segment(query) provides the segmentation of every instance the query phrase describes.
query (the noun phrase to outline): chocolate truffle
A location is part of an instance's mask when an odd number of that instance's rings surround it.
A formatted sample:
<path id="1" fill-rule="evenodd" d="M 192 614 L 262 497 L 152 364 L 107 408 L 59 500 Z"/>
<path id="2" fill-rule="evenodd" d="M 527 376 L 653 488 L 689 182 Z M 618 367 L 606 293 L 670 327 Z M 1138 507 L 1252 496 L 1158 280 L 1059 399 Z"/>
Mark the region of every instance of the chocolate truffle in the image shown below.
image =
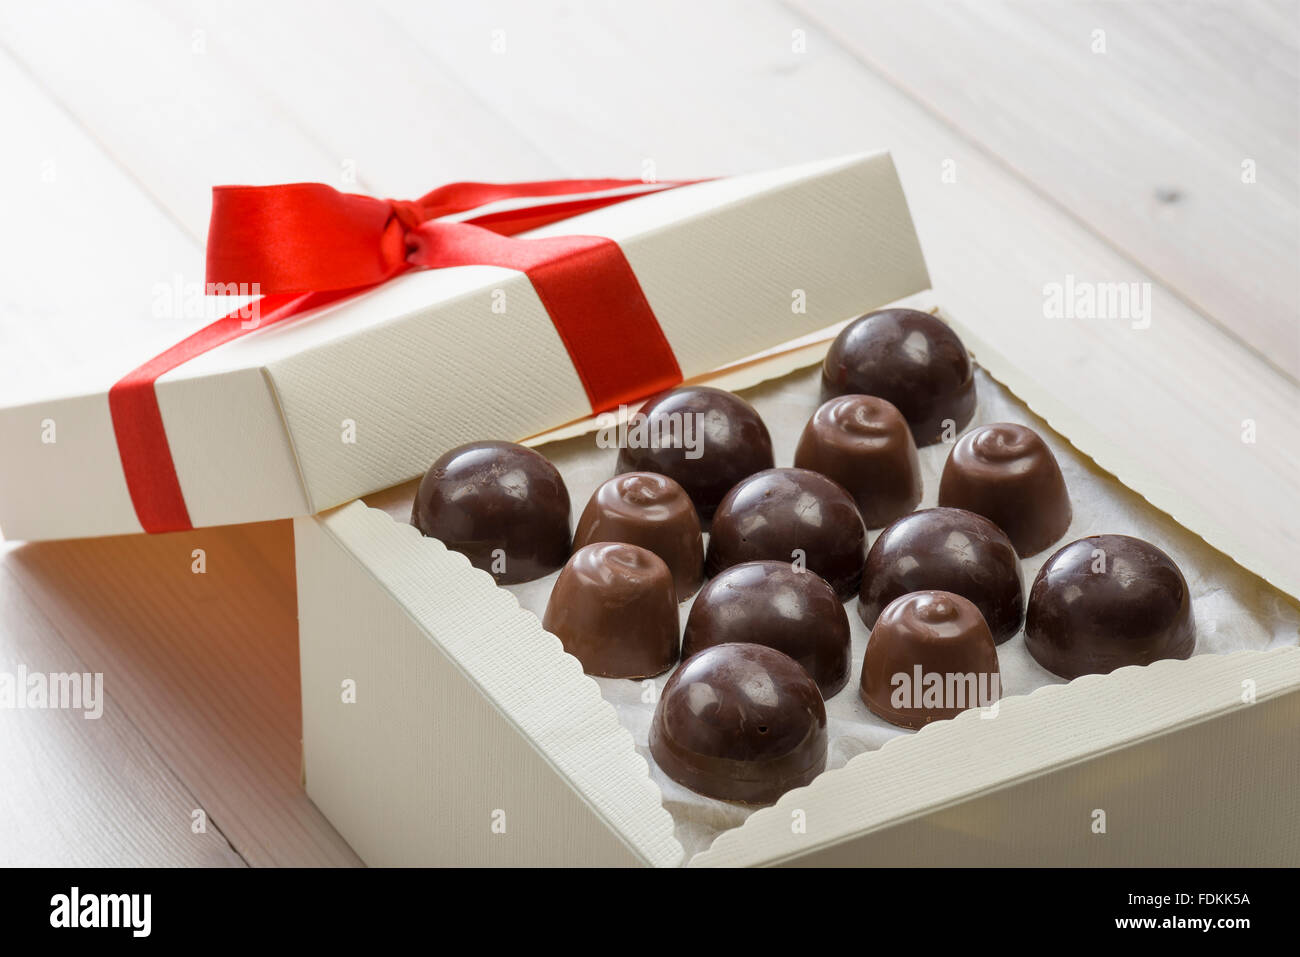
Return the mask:
<path id="1" fill-rule="evenodd" d="M 543 576 L 562 566 L 570 553 L 570 499 L 560 472 L 540 453 L 510 442 L 485 441 L 462 445 L 437 458 L 421 481 L 413 505 L 411 523 L 426 536 L 438 538 L 450 549 L 463 553 L 475 567 L 490 572 L 499 584 L 515 584 Z"/>
<path id="2" fill-rule="evenodd" d="M 912 513 L 891 524 L 878 537 L 867 554 L 857 610 L 866 626 L 873 627 L 884 608 L 896 599 L 913 591 L 939 590 L 955 593 L 976 604 L 997 644 L 1012 638 L 1021 628 L 1024 604 L 1019 559 L 1007 535 L 989 520 L 972 512 L 950 508 L 931 508 Z"/>
<path id="3" fill-rule="evenodd" d="M 869 638 L 863 665 L 860 694 L 868 709 L 890 723 L 915 730 L 935 720 L 948 719 L 969 708 L 991 705 L 1000 697 L 1000 672 L 995 644 L 986 623 L 974 604 L 959 595 L 932 590 L 911 593 L 893 601 L 881 614 Z"/>
<path id="4" fill-rule="evenodd" d="M 1123 535 L 1097 535 L 1077 540 L 1056 551 L 1042 566 L 1031 587 L 1025 628 L 1026 648 L 1044 668 L 1069 680 L 1084 674 L 1104 674 L 1127 665 L 1143 665 L 1165 658 L 1186 659 L 1194 652 L 1195 630 L 1188 587 L 1180 569 L 1166 553 L 1146 541 Z"/>
<path id="5" fill-rule="evenodd" d="M 859 586 L 864 560 L 865 529 L 853 499 L 842 486 L 820 474 L 803 469 L 783 468 L 762 471 L 741 481 L 724 498 L 715 515 L 706 556 L 706 572 L 710 577 L 735 564 L 766 559 L 790 563 L 796 562 L 827 580 L 842 601 L 849 599 Z"/>
<path id="6" fill-rule="evenodd" d="M 938 504 L 969 510 L 985 516 L 1005 531 L 1021 557 L 1033 555 L 1059 539 L 1067 530 L 1073 514 L 1068 494 L 1057 460 L 1038 434 L 1025 426 L 1008 422 L 980 426 L 962 437 L 953 447 L 942 473 Z"/>
<path id="7" fill-rule="evenodd" d="M 602 542 L 588 545 L 575 552 L 561 572 L 550 595 L 542 626 L 561 640 L 565 650 L 580 661 L 586 674 L 608 677 L 643 678 L 661 674 L 677 662 L 679 620 L 671 573 L 661 558 L 646 549 L 631 544 Z"/>
<path id="8" fill-rule="evenodd" d="M 824 700 L 840 691 L 849 678 L 851 651 L 850 625 L 844 607 L 829 584 L 813 572 L 797 570 L 787 562 L 759 561 L 732 566 L 711 580 L 696 598 L 686 624 L 682 652 L 685 659 L 706 648 L 728 643 L 748 642 L 772 648 L 787 654 L 801 665 L 816 682 Z"/>
<path id="9" fill-rule="evenodd" d="M 794 466 L 822 473 L 842 485 L 854 498 L 867 528 L 879 528 L 914 509 L 923 495 L 917 447 L 905 419 L 891 403 L 878 397 L 863 395 L 845 395 L 830 399 L 821 406 L 806 425 L 795 452 Z"/>
<path id="10" fill-rule="evenodd" d="M 694 594 L 703 580 L 703 542 L 699 521 L 692 502 L 678 483 L 664 475 L 648 472 L 631 472 L 608 479 L 596 490 L 579 519 L 574 538 L 574 548 L 597 542 L 624 542 L 641 546 L 655 553 L 666 563 L 672 573 L 677 601 L 682 601 Z"/>
<path id="11" fill-rule="evenodd" d="M 924 446 L 938 442 L 944 435 L 946 422 L 952 420 L 953 435 L 971 420 L 975 406 L 975 386 L 969 354 L 955 332 L 942 321 L 927 313 L 903 308 L 878 311 L 862 316 L 843 329 L 832 344 L 823 363 L 822 380 L 823 397 L 848 394 L 863 394 L 881 397 L 896 406 L 910 425 L 917 445 Z"/>
<path id="12" fill-rule="evenodd" d="M 668 475 L 682 486 L 695 505 L 701 520 L 708 523 L 725 494 L 741 479 L 774 465 L 770 434 L 758 414 L 746 401 L 729 392 L 704 386 L 682 386 L 653 396 L 628 423 L 628 431 L 617 458 L 616 472 L 647 471 Z"/>
<path id="13" fill-rule="evenodd" d="M 686 660 L 666 683 L 654 714 L 649 736 L 650 753 L 666 775 L 686 787 L 709 797 L 752 804 L 770 804 L 790 789 L 808 784 L 824 769 L 827 756 L 827 721 L 824 703 L 813 680 L 793 659 L 774 649 L 751 643 L 732 643 L 711 647 Z"/>

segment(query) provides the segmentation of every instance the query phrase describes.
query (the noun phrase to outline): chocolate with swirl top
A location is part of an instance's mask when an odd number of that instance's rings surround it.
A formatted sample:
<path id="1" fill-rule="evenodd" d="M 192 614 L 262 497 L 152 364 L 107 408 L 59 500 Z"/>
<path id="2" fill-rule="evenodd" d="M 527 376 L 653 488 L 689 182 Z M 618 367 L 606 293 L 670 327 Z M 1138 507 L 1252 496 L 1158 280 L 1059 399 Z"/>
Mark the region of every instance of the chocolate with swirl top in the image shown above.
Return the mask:
<path id="1" fill-rule="evenodd" d="M 679 660 L 678 613 L 671 574 L 662 560 L 650 551 L 631 544 L 602 542 L 581 547 L 567 562 L 554 585 L 543 619 L 543 627 L 560 639 L 566 652 L 577 658 L 588 675 L 625 678 L 645 678 L 663 673 Z"/>
<path id="2" fill-rule="evenodd" d="M 828 351 L 822 370 L 822 397 L 847 394 L 874 395 L 893 403 L 908 421 L 918 446 L 939 442 L 950 428 L 962 430 L 974 414 L 976 395 L 972 364 L 963 343 L 952 329 L 931 314 L 910 309 L 898 308 L 874 312 L 859 318 L 842 330 Z"/>
<path id="3" fill-rule="evenodd" d="M 952 718 L 967 708 L 986 706 L 1000 698 L 1000 673 L 995 643 L 983 618 L 971 601 L 944 591 L 920 591 L 898 598 L 883 611 L 870 635 L 864 659 L 860 690 L 861 699 L 874 714 L 893 724 L 914 729 L 934 721 Z"/>
<path id="4" fill-rule="evenodd" d="M 1143 540 L 1123 535 L 1097 535 L 1074 541 L 1055 552 L 1041 568 L 1031 588 L 1025 630 L 1026 648 L 1039 663 L 1056 675 L 1069 679 L 1092 673 L 1104 674 L 1127 665 L 1144 665 L 1160 659 L 1187 659 L 1195 649 L 1195 628 L 1187 583 L 1175 562 L 1159 548 Z"/>
<path id="5" fill-rule="evenodd" d="M 923 497 L 918 454 L 913 436 L 902 414 L 890 402 L 874 396 L 845 394 L 826 401 L 806 424 L 795 453 L 793 465 L 821 473 L 838 482 L 854 497 L 867 528 L 878 528 L 913 510 Z"/>
<path id="6" fill-rule="evenodd" d="M 630 472 L 610 478 L 596 490 L 579 519 L 574 537 L 574 549 L 596 542 L 625 542 L 646 548 L 660 557 L 672 572 L 677 600 L 682 601 L 694 594 L 703 581 L 703 546 L 700 524 L 693 504 L 680 485 L 668 476 L 650 472 Z"/>
<path id="7" fill-rule="evenodd" d="M 1048 447 L 1036 432 L 1020 424 L 997 423 L 972 429 L 956 443 L 944 467 L 939 490 L 939 505 L 966 509 L 987 517 L 1007 533 L 1021 558 L 1033 555 L 1064 536 L 1073 517 L 1070 499 L 1058 463 Z"/>

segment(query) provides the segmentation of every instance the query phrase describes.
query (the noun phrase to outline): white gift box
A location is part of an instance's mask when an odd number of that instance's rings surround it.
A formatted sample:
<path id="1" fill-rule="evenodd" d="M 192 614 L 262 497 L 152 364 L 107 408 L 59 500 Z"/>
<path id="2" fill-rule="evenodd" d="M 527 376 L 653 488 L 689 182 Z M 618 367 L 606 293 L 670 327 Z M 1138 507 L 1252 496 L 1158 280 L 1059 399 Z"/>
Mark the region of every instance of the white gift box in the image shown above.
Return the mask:
<path id="1" fill-rule="evenodd" d="M 493 266 L 411 273 L 355 300 L 231 342 L 159 379 L 157 393 L 188 511 L 196 526 L 294 516 L 301 646 L 305 787 L 329 819 L 369 864 L 1018 864 L 1300 863 L 1300 818 L 1291 799 L 1300 781 L 1300 653 L 1295 644 L 1126 669 L 1003 698 L 992 721 L 975 710 L 859 755 L 723 832 L 706 850 L 688 854 L 647 759 L 597 684 L 507 589 L 384 509 L 410 491 L 373 494 L 416 478 L 442 451 L 475 438 L 513 438 L 540 445 L 590 432 L 587 399 L 558 337 L 524 275 Z M 687 377 L 741 391 L 819 362 L 835 324 L 927 288 L 929 277 L 889 155 L 875 153 L 645 195 L 526 235 L 599 234 L 619 241 Z M 65 393 L 0 410 L 0 526 L 11 539 L 139 532 L 114 443 L 106 395 L 120 367 Z M 1034 341 L 986 341 L 980 329 L 954 323 L 983 370 L 1041 415 L 1058 436 L 1151 503 L 1239 563 L 1273 584 L 1259 586 L 1290 608 L 1300 579 L 1266 528 L 1225 528 L 1143 467 L 1142 437 L 1108 432 L 1071 408 L 1077 392 L 1026 374 Z M 58 422 L 59 442 L 42 443 L 41 422 Z M 490 311 L 497 289 L 510 301 L 505 317 Z M 1252 464 L 1237 465 L 1242 489 L 1252 489 Z"/>

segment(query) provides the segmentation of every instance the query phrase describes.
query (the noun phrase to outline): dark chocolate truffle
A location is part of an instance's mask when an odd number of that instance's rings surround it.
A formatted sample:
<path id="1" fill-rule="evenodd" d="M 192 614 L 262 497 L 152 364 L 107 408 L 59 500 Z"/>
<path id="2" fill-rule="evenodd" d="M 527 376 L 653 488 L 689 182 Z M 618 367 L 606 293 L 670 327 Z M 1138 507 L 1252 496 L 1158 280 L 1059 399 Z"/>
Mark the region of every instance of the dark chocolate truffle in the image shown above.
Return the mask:
<path id="1" fill-rule="evenodd" d="M 677 601 L 682 601 L 694 594 L 703 581 L 703 541 L 698 517 L 691 501 L 679 484 L 667 476 L 649 472 L 631 472 L 608 479 L 596 490 L 579 519 L 574 538 L 574 548 L 597 542 L 625 542 L 647 548 L 665 561 L 673 575 Z"/>
<path id="2" fill-rule="evenodd" d="M 950 508 L 931 508 L 912 513 L 891 524 L 878 537 L 867 554 L 860 594 L 858 613 L 867 627 L 873 627 L 884 608 L 896 599 L 913 591 L 940 590 L 955 593 L 976 604 L 997 643 L 1002 643 L 1018 633 L 1023 619 L 1024 604 L 1019 559 L 1007 535 L 989 520 L 972 512 Z"/>
<path id="3" fill-rule="evenodd" d="M 774 465 L 770 434 L 758 414 L 747 402 L 730 392 L 704 386 L 682 386 L 652 397 L 628 424 L 628 433 L 617 459 L 616 472 L 647 471 L 665 474 L 680 484 L 693 501 L 701 519 L 707 523 L 725 494 L 741 479 Z"/>
<path id="4" fill-rule="evenodd" d="M 1146 541 L 1123 535 L 1097 535 L 1077 540 L 1059 549 L 1042 566 L 1031 587 L 1025 628 L 1026 648 L 1044 668 L 1067 680 L 1086 674 L 1104 674 L 1127 665 L 1144 665 L 1160 659 L 1187 659 L 1195 647 L 1195 628 L 1187 583 L 1174 561 L 1164 552 Z"/>
<path id="5" fill-rule="evenodd" d="M 677 603 L 668 566 L 655 554 L 634 544 L 602 542 L 588 545 L 575 552 L 561 572 L 551 593 L 542 626 L 561 640 L 565 650 L 580 661 L 586 674 L 608 677 L 643 678 L 661 674 L 677 662 L 679 652 Z"/>
<path id="6" fill-rule="evenodd" d="M 756 560 L 771 560 L 797 563 L 827 580 L 843 602 L 853 595 L 859 586 L 864 560 L 865 529 L 853 499 L 842 486 L 820 474 L 803 469 L 783 468 L 764 470 L 740 482 L 726 495 L 715 515 L 706 556 L 706 572 L 710 577 L 733 565 Z"/>
<path id="7" fill-rule="evenodd" d="M 931 314 L 910 309 L 896 308 L 871 313 L 859 318 L 842 330 L 831 346 L 823 363 L 822 380 L 823 397 L 847 394 L 874 395 L 893 403 L 908 421 L 918 446 L 936 443 L 944 436 L 946 422 L 951 420 L 953 435 L 971 420 L 975 406 L 975 387 L 971 361 L 964 345 L 952 329 Z"/>
<path id="8" fill-rule="evenodd" d="M 823 578 L 807 570 L 800 571 L 785 562 L 763 561 L 739 564 L 724 571 L 707 584 L 696 599 L 687 620 L 681 653 L 686 659 L 704 649 L 725 643 L 746 642 L 772 647 L 796 660 L 817 683 L 824 700 L 836 694 L 848 680 L 851 664 L 851 638 L 848 617 L 836 593 Z"/>
<path id="9" fill-rule="evenodd" d="M 411 523 L 425 535 L 438 538 L 450 549 L 464 554 L 476 568 L 490 572 L 499 584 L 517 584 L 543 576 L 562 566 L 570 553 L 570 498 L 559 471 L 542 454 L 514 443 L 485 440 L 460 446 L 438 457 L 421 481 L 413 505 Z"/>
<path id="10" fill-rule="evenodd" d="M 862 700 L 874 714 L 895 725 L 916 729 L 933 721 L 948 719 L 969 708 L 991 705 L 1000 697 L 1000 672 L 994 640 L 979 610 L 969 600 L 948 592 L 931 590 L 904 595 L 885 608 L 872 630 L 865 653 L 860 690 Z"/>
<path id="11" fill-rule="evenodd" d="M 673 780 L 705 796 L 752 804 L 770 804 L 790 789 L 808 784 L 824 769 L 827 756 L 827 724 L 825 706 L 814 681 L 793 659 L 773 649 L 758 644 L 735 643 L 713 646 L 686 660 L 666 683 L 654 714 L 649 737 L 650 752 L 661 769 Z"/>
<path id="12" fill-rule="evenodd" d="M 962 437 L 953 447 L 942 473 L 938 504 L 969 510 L 985 516 L 1005 531 L 1021 557 L 1033 555 L 1059 539 L 1067 530 L 1073 514 L 1068 494 L 1057 460 L 1038 434 L 1024 426 L 1008 422 L 980 426 Z"/>
<path id="13" fill-rule="evenodd" d="M 867 528 L 879 528 L 914 509 L 922 498 L 922 485 L 917 448 L 909 427 L 900 412 L 888 400 L 866 395 L 845 395 L 830 399 L 821 406 L 806 425 L 795 452 L 794 465 L 824 474 L 844 487 L 854 498 Z"/>

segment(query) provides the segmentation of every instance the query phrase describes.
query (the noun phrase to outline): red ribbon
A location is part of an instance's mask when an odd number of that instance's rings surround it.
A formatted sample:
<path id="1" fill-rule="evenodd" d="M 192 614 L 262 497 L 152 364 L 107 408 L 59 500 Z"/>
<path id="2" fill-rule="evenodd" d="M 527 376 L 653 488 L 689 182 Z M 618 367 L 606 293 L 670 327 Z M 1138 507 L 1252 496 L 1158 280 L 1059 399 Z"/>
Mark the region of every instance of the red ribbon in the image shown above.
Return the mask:
<path id="1" fill-rule="evenodd" d="M 341 193 L 321 184 L 215 188 L 207 251 L 207 282 L 261 291 L 256 325 L 242 309 L 220 318 L 129 373 L 109 390 L 110 412 L 129 493 L 141 526 L 149 533 L 192 528 L 154 388 L 158 377 L 189 360 L 238 337 L 371 288 L 412 269 L 475 265 L 501 266 L 525 272 L 561 336 L 595 413 L 634 400 L 681 381 L 681 371 L 627 259 L 614 241 L 598 236 L 567 236 L 530 240 L 510 239 L 515 234 L 643 195 L 645 191 L 590 196 L 491 212 L 456 223 L 438 219 L 503 200 L 584 194 L 645 185 L 637 180 L 566 180 L 511 184 L 453 183 L 412 202 Z"/>

